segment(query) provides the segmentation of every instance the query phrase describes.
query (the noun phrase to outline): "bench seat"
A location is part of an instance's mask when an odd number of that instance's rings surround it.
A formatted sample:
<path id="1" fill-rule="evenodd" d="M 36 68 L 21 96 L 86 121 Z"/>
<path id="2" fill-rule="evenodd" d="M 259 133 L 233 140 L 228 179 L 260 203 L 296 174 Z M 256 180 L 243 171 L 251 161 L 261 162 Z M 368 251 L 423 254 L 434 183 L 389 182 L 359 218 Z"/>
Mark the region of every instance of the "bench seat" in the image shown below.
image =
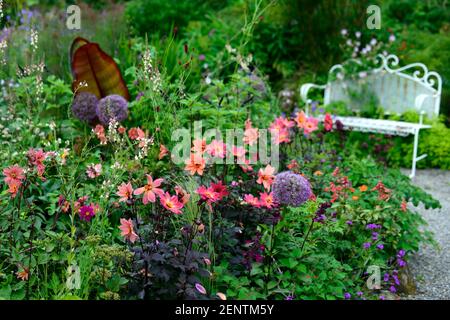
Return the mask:
<path id="1" fill-rule="evenodd" d="M 407 136 L 411 134 L 415 134 L 418 130 L 431 128 L 431 126 L 423 124 L 391 120 L 379 119 L 364 118 L 354 117 L 348 117 L 334 116 L 333 121 L 339 120 L 343 125 L 345 130 L 350 130 L 364 132 L 381 133 L 381 134 L 401 136 Z M 321 121 L 323 121 L 324 117 L 323 115 L 316 117 Z"/>

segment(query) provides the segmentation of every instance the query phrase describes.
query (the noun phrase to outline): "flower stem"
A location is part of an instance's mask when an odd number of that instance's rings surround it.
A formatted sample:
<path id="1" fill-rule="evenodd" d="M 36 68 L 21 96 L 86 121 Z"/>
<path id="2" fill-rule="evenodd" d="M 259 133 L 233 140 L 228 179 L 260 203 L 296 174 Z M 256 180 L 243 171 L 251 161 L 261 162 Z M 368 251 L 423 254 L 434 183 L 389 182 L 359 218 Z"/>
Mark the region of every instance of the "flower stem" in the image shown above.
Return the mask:
<path id="1" fill-rule="evenodd" d="M 312 220 L 308 230 L 302 244 L 301 249 L 301 253 L 303 253 L 303 249 L 305 245 L 307 239 L 313 227 L 314 222 L 314 218 L 312 218 Z"/>

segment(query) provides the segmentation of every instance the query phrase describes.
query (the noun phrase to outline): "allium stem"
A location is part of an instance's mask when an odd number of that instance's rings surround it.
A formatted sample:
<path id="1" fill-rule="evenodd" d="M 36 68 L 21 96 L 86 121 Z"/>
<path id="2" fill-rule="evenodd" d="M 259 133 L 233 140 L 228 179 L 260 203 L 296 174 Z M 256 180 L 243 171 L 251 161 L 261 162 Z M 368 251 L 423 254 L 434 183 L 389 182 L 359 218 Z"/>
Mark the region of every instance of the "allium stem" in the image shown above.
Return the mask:
<path id="1" fill-rule="evenodd" d="M 314 222 L 314 218 L 312 218 L 310 226 L 303 241 L 301 248 L 301 253 L 303 253 L 303 249 L 305 245 L 307 239 L 313 227 Z"/>

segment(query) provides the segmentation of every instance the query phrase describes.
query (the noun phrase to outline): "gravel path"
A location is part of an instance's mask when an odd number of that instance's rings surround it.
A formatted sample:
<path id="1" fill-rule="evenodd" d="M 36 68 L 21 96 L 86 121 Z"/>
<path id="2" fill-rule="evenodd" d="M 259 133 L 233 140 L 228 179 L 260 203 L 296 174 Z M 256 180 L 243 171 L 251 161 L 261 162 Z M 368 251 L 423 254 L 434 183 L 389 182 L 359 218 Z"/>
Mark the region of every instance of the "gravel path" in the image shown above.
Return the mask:
<path id="1" fill-rule="evenodd" d="M 430 246 L 422 246 L 417 254 L 410 259 L 410 267 L 412 272 L 415 277 L 417 285 L 417 294 L 412 296 L 403 297 L 407 299 L 424 300 L 450 300 L 450 171 L 431 169 L 425 170 L 419 170 L 412 182 L 430 194 L 441 202 L 442 208 L 434 210 L 432 209 L 427 210 L 421 205 L 416 208 L 412 206 L 412 210 L 417 210 L 425 219 L 428 223 L 427 229 L 433 232 L 441 249 L 436 249 Z M 410 172 L 401 170 L 403 173 L 408 174 Z"/>

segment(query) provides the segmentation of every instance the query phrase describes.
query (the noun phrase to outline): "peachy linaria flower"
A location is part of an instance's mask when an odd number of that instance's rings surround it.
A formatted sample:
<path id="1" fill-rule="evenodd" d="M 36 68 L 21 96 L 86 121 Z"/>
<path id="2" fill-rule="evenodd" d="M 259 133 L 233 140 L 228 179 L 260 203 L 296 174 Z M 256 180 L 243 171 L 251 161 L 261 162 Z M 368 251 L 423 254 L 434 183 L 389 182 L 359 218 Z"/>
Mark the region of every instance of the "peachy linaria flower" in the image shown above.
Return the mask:
<path id="1" fill-rule="evenodd" d="M 312 193 L 309 181 L 302 176 L 294 173 L 290 171 L 286 171 L 280 173 L 276 175 L 275 180 L 272 187 L 273 192 L 276 202 L 283 205 L 287 205 L 297 207 L 299 206 L 308 200 Z"/>

